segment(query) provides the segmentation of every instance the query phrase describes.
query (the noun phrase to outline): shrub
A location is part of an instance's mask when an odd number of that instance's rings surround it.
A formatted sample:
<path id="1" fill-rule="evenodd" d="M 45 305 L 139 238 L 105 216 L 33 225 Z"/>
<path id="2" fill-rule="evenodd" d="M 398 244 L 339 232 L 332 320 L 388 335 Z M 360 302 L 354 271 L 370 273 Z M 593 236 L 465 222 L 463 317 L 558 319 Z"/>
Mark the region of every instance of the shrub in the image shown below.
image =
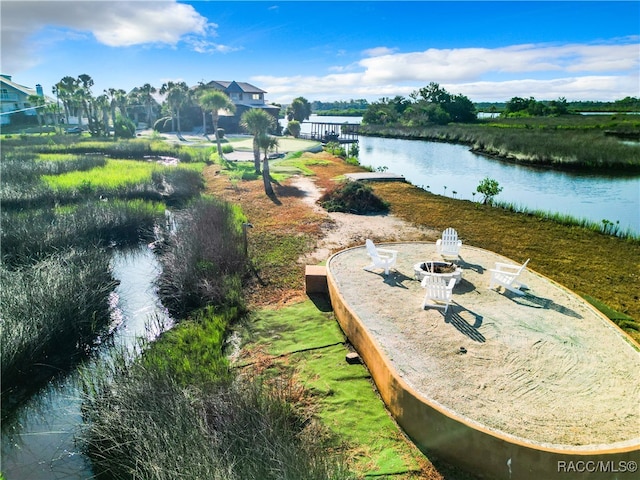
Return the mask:
<path id="1" fill-rule="evenodd" d="M 329 212 L 341 212 L 361 214 L 378 213 L 383 213 L 389 211 L 389 204 L 376 196 L 368 185 L 358 181 L 348 181 L 339 185 L 335 188 L 325 193 L 317 202 Z"/>
<path id="2" fill-rule="evenodd" d="M 131 120 L 121 115 L 117 115 L 114 127 L 115 138 L 129 139 L 135 137 L 135 125 L 132 120 Z"/>
<path id="3" fill-rule="evenodd" d="M 299 121 L 293 120 L 288 122 L 287 128 L 289 132 L 294 138 L 298 138 L 300 134 L 301 130 L 301 125 Z"/>
<path id="4" fill-rule="evenodd" d="M 479 184 L 475 190 L 483 195 L 483 204 L 487 204 L 491 205 L 493 202 L 493 198 L 501 192 L 502 188 L 496 180 L 486 177 Z"/>
<path id="5" fill-rule="evenodd" d="M 201 198 L 195 202 L 178 222 L 179 226 L 178 231 L 167 239 L 167 245 L 160 259 L 163 269 L 157 281 L 159 289 L 158 293 L 163 302 L 173 314 L 182 317 L 194 310 L 210 304 L 232 306 L 242 305 L 241 292 L 241 279 L 245 271 L 246 264 L 241 227 L 241 219 L 237 211 L 231 205 L 209 198 Z"/>

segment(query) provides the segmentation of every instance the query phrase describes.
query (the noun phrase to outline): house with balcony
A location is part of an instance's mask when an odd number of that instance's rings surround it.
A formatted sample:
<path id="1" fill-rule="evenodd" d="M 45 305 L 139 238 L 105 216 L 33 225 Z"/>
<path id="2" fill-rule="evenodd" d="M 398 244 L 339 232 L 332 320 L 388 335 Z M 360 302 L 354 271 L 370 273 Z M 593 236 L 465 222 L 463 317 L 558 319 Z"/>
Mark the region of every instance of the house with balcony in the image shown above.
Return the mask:
<path id="1" fill-rule="evenodd" d="M 0 74 L 0 96 L 1 102 L 0 121 L 0 125 L 7 125 L 18 122 L 37 124 L 37 112 L 33 105 L 29 101 L 29 96 L 36 95 L 43 97 L 47 103 L 54 101 L 45 96 L 41 85 L 37 85 L 33 88 L 21 85 L 13 81 L 11 75 Z"/>
<path id="2" fill-rule="evenodd" d="M 280 107 L 276 105 L 268 104 L 265 100 L 265 95 L 267 92 L 249 83 L 232 81 L 211 81 L 204 86 L 207 88 L 215 89 L 227 94 L 236 107 L 236 112 L 232 115 L 220 115 L 219 126 L 229 132 L 237 132 L 241 130 L 240 121 L 242 114 L 249 109 L 263 109 L 277 120 L 279 115 Z"/>

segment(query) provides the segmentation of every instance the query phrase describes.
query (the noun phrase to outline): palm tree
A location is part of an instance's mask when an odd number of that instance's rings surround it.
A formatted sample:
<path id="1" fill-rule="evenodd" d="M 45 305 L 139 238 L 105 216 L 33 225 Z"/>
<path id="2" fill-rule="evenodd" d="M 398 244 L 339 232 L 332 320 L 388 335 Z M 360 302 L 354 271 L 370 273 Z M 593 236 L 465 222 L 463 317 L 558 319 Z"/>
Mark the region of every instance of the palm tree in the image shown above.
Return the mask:
<path id="1" fill-rule="evenodd" d="M 77 97 L 87 117 L 89 124 L 89 128 L 92 133 L 95 131 L 94 118 L 91 106 L 91 102 L 92 98 L 91 93 L 91 88 L 94 84 L 92 77 L 87 74 L 82 74 L 78 76 L 78 83 L 79 87 L 76 92 Z"/>
<path id="2" fill-rule="evenodd" d="M 152 127 L 155 119 L 153 115 L 153 106 L 155 102 L 153 95 L 158 90 L 154 87 L 148 83 L 146 83 L 138 88 L 140 98 L 146 107 L 147 111 L 147 126 Z"/>
<path id="3" fill-rule="evenodd" d="M 42 109 L 45 104 L 45 100 L 41 95 L 32 94 L 34 95 L 29 95 L 27 99 L 30 105 L 32 105 L 34 108 L 39 126 L 39 127 L 43 127 L 43 113 Z"/>
<path id="4" fill-rule="evenodd" d="M 166 101 L 170 108 L 172 116 L 172 130 L 173 128 L 173 123 L 174 113 L 177 120 L 177 132 L 180 133 L 180 111 L 183 106 L 189 102 L 190 98 L 190 92 L 186 83 L 184 82 L 175 83 L 170 81 L 164 84 L 161 88 L 160 93 L 162 94 L 166 94 Z"/>
<path id="5" fill-rule="evenodd" d="M 253 136 L 254 165 L 256 174 L 260 174 L 260 152 L 259 137 L 267 134 L 269 130 L 275 126 L 275 118 L 263 110 L 257 109 L 251 109 L 242 114 L 241 123 Z"/>
<path id="6" fill-rule="evenodd" d="M 219 159 L 223 159 L 223 155 L 220 138 L 218 131 L 219 111 L 224 109 L 231 112 L 235 111 L 235 106 L 226 94 L 218 90 L 206 91 L 199 97 L 198 102 L 204 110 L 211 110 L 212 118 L 214 129 L 214 133 L 216 140 Z"/>
<path id="7" fill-rule="evenodd" d="M 75 102 L 75 93 L 78 88 L 78 81 L 74 78 L 70 76 L 64 76 L 56 85 L 56 90 L 58 98 L 62 101 L 65 114 L 66 124 L 68 125 L 70 121 L 70 115 L 77 113 L 74 111 L 77 105 Z"/>
<path id="8" fill-rule="evenodd" d="M 269 163 L 268 152 L 272 150 L 278 146 L 278 140 L 276 137 L 265 134 L 258 136 L 257 141 L 259 147 L 264 151 L 264 155 L 262 173 L 265 192 L 268 196 L 274 195 L 273 189 L 271 184 Z"/>
<path id="9" fill-rule="evenodd" d="M 100 110 L 102 117 L 102 122 L 105 136 L 108 137 L 110 136 L 109 121 L 109 117 L 110 101 L 108 96 L 106 93 L 95 97 L 95 103 L 96 107 Z M 115 120 L 114 122 L 114 129 L 115 127 Z"/>

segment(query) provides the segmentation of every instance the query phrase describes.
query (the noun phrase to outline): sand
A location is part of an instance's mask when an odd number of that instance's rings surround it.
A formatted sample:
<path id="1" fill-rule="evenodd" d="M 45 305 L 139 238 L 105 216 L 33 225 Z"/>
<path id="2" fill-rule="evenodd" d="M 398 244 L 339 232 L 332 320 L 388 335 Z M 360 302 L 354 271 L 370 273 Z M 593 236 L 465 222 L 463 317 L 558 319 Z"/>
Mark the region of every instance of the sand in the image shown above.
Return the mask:
<path id="1" fill-rule="evenodd" d="M 523 282 L 528 285 L 527 295 L 521 298 L 509 292 L 489 290 L 489 269 L 498 261 L 522 262 L 527 259 L 507 259 L 494 253 L 464 245 L 462 253 L 463 279 L 454 289 L 454 301 L 445 317 L 440 309 L 421 310 L 423 292 L 413 273 L 413 265 L 421 260 L 438 259 L 433 241 L 440 232 L 414 227 L 391 215 L 366 216 L 332 213 L 324 237 L 313 254 L 305 259 L 306 263 L 316 263 L 327 259 L 331 253 L 372 238 L 401 243 L 394 245 L 400 251 L 397 269 L 385 278 L 380 271 L 368 272 L 362 269 L 369 263 L 363 247 L 344 251 L 333 258 L 329 267 L 346 301 L 376 340 L 398 374 L 421 395 L 466 420 L 507 435 L 542 445 L 578 449 L 640 445 L 640 355 L 622 332 L 576 295 L 535 272 L 535 259 L 531 259 L 528 270 L 523 274 Z M 320 194 L 311 179 L 299 176 L 293 184 L 307 193 L 305 200 L 313 206 Z M 431 240 L 427 243 L 406 243 L 420 240 Z"/>

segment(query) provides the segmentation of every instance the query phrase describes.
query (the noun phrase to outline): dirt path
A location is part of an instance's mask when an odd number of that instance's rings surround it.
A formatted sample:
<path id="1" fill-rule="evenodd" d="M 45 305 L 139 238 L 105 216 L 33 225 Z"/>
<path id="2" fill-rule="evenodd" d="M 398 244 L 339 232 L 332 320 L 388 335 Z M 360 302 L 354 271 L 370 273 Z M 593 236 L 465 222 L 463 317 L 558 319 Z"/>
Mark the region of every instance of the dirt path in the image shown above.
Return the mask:
<path id="1" fill-rule="evenodd" d="M 320 240 L 315 251 L 300 260 L 305 263 L 310 264 L 319 263 L 326 260 L 331 254 L 348 247 L 358 245 L 363 245 L 366 239 L 370 238 L 377 242 L 412 241 L 435 241 L 441 232 L 431 229 L 414 226 L 390 214 L 382 215 L 358 215 L 336 212 L 328 213 L 316 203 L 322 193 L 310 177 L 298 176 L 290 184 L 305 193 L 304 202 L 311 206 L 314 210 L 327 214 L 329 219 L 325 227 L 324 237 Z"/>

